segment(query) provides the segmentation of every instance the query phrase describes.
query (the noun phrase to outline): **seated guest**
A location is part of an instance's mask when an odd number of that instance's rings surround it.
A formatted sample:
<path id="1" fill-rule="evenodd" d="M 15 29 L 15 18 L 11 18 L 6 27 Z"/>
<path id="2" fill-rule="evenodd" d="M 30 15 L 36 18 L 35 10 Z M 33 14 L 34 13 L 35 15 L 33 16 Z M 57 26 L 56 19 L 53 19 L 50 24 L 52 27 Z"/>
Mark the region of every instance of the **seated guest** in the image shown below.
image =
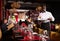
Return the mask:
<path id="1" fill-rule="evenodd" d="M 1 24 L 2 36 L 2 41 L 6 41 L 5 40 L 7 41 L 10 37 L 12 35 L 11 31 L 12 32 L 11 28 L 14 26 L 13 23 L 12 23 L 8 25 L 7 26 L 8 20 L 6 19 L 4 19 L 2 25 Z"/>

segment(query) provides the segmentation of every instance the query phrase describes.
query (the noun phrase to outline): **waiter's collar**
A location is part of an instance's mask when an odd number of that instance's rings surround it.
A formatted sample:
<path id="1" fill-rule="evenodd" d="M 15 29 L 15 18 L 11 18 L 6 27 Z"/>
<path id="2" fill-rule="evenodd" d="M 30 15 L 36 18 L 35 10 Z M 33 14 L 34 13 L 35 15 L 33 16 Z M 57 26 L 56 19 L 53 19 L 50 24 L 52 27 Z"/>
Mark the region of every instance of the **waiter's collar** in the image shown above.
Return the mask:
<path id="1" fill-rule="evenodd" d="M 43 13 L 47 11 L 45 11 L 40 12 Z"/>

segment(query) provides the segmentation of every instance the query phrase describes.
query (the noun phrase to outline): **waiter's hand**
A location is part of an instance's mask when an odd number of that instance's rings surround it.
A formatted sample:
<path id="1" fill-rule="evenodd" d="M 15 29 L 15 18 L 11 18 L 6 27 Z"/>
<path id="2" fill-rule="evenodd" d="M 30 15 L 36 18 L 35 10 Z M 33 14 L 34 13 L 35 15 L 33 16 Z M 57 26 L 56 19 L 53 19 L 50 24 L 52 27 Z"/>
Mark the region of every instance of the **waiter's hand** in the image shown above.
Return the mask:
<path id="1" fill-rule="evenodd" d="M 12 22 L 11 24 L 7 26 L 8 30 L 9 30 L 14 27 L 14 24 Z"/>
<path id="2" fill-rule="evenodd" d="M 52 18 L 51 18 L 46 19 L 52 21 Z"/>
<path id="3" fill-rule="evenodd" d="M 41 16 L 38 16 L 38 18 L 41 18 Z"/>

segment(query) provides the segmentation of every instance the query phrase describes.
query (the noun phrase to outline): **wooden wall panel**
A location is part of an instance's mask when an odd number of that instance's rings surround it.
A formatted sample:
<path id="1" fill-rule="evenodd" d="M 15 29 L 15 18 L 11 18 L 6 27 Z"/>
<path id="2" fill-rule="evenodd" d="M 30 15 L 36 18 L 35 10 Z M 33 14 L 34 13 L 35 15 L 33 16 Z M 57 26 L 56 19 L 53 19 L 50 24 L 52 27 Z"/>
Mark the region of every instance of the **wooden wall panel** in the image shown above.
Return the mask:
<path id="1" fill-rule="evenodd" d="M 0 0 L 0 21 L 1 19 L 2 13 L 1 10 L 2 12 L 1 6 L 2 8 L 2 0 Z"/>

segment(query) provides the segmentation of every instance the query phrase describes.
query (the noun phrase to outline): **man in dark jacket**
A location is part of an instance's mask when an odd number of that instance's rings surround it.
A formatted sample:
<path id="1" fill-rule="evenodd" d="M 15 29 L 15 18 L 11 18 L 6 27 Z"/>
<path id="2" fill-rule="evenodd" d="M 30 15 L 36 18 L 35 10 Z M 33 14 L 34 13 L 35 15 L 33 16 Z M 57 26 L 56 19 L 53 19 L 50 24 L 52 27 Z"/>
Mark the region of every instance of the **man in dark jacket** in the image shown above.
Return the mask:
<path id="1" fill-rule="evenodd" d="M 4 19 L 2 25 L 1 24 L 2 36 L 2 41 L 7 41 L 11 40 L 12 30 L 11 28 L 14 26 L 13 24 L 7 25 L 8 20 L 6 19 Z"/>

